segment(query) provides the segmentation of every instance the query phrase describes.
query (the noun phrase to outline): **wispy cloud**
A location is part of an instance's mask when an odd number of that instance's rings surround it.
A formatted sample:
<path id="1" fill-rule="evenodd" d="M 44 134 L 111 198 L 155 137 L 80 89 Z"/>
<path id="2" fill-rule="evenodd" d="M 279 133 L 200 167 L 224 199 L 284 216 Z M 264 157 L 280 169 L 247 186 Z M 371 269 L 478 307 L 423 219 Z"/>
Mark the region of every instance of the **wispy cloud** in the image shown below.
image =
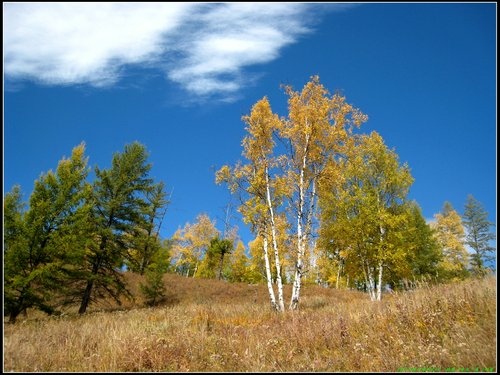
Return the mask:
<path id="1" fill-rule="evenodd" d="M 180 63 L 169 71 L 168 76 L 171 80 L 179 83 L 192 92 L 203 95 L 215 92 L 232 93 L 238 90 L 248 77 L 242 75 L 243 68 L 252 65 L 265 63 L 276 59 L 283 47 L 296 41 L 299 36 L 309 31 L 304 22 L 304 15 L 307 11 L 305 4 L 265 4 L 233 3 L 214 7 L 207 12 L 199 15 L 198 19 L 193 22 L 195 29 L 184 38 L 180 38 L 180 42 L 177 49 L 181 56 Z"/>
<path id="2" fill-rule="evenodd" d="M 140 4 L 114 3 L 15 3 L 4 5 L 4 69 L 7 77 L 35 79 L 45 84 L 65 84 L 86 83 L 96 86 L 112 85 L 119 77 L 121 68 L 127 64 L 151 62 L 157 59 L 162 49 L 163 37 L 180 26 L 193 6 L 167 3 L 144 3 Z"/>
<path id="3" fill-rule="evenodd" d="M 303 35 L 311 31 L 309 24 L 312 7 L 307 4 L 295 3 L 147 3 L 4 3 L 4 72 L 6 77 L 12 79 L 31 79 L 48 85 L 67 84 L 88 84 L 99 87 L 112 85 L 120 79 L 125 68 L 131 64 L 144 65 L 163 69 L 166 77 L 194 95 L 207 96 L 218 94 L 229 96 L 235 93 L 252 78 L 244 69 L 250 66 L 269 62 L 279 57 L 283 47 L 294 43 Z"/>

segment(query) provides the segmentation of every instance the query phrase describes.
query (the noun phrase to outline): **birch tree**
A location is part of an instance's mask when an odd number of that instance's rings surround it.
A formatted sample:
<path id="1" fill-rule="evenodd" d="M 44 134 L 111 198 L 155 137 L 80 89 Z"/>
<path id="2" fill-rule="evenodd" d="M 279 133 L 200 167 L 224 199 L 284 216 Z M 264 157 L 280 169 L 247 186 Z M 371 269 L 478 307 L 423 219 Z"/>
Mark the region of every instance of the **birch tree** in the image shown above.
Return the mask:
<path id="1" fill-rule="evenodd" d="M 305 266 L 305 259 L 306 251 L 314 247 L 312 243 L 313 235 L 316 230 L 315 223 L 317 200 L 317 182 L 322 173 L 327 162 L 338 154 L 351 134 L 353 127 L 359 127 L 368 117 L 346 102 L 345 98 L 339 94 L 330 95 L 320 82 L 318 76 L 313 76 L 300 92 L 296 92 L 289 86 L 284 87 L 288 98 L 288 117 L 286 121 L 282 121 L 279 131 L 280 136 L 288 142 L 288 165 L 287 175 L 288 181 L 293 190 L 290 199 L 292 214 L 296 223 L 296 246 L 295 267 L 291 299 L 289 305 L 290 309 L 298 309 L 302 279 L 306 271 Z"/>
<path id="2" fill-rule="evenodd" d="M 246 218 L 253 217 L 254 227 L 261 238 L 264 254 L 269 254 L 269 247 L 274 253 L 274 262 L 276 269 L 278 292 L 277 308 L 283 312 L 282 293 L 282 280 L 283 250 L 279 245 L 278 217 L 286 217 L 286 230 L 293 234 L 294 238 L 288 238 L 285 243 L 294 245 L 293 286 L 289 309 L 298 309 L 302 279 L 305 273 L 305 257 L 314 247 L 313 240 L 316 229 L 317 181 L 327 161 L 335 155 L 352 133 L 352 129 L 361 125 L 367 117 L 346 102 L 345 98 L 338 94 L 329 97 L 327 90 L 319 83 L 319 79 L 316 75 L 306 84 L 301 92 L 296 92 L 290 87 L 284 87 L 288 97 L 288 118 L 280 118 L 272 112 L 266 97 L 254 105 L 250 116 L 244 116 L 248 134 L 243 141 L 244 155 L 250 163 L 243 165 L 238 165 L 233 169 L 225 166 L 217 173 L 217 182 L 232 182 L 233 191 L 246 192 L 239 211 L 246 211 Z M 276 139 L 281 147 L 276 147 Z M 266 264 L 272 265 L 268 258 Z M 288 201 L 288 209 L 284 206 Z"/>
<path id="3" fill-rule="evenodd" d="M 233 168 L 224 165 L 216 174 L 216 182 L 221 183 L 228 183 L 230 189 L 241 194 L 240 199 L 242 204 L 239 209 L 247 223 L 251 224 L 252 229 L 262 241 L 262 248 L 265 264 L 267 282 L 270 299 L 272 307 L 280 311 L 284 311 L 284 303 L 280 251 L 278 247 L 278 237 L 275 211 L 280 197 L 279 189 L 283 187 L 280 178 L 271 178 L 271 170 L 276 164 L 276 160 L 273 156 L 274 143 L 273 138 L 273 132 L 280 127 L 280 119 L 272 111 L 268 100 L 264 97 L 252 107 L 251 114 L 243 117 L 248 134 L 243 141 L 243 155 L 250 162 L 243 165 L 239 164 Z M 274 265 L 276 269 L 277 301 L 272 284 L 270 253 L 274 255 Z"/>
<path id="4" fill-rule="evenodd" d="M 322 227 L 320 231 L 322 247 L 344 253 L 343 258 L 355 263 L 362 277 L 372 300 L 380 300 L 384 283 L 384 269 L 395 266 L 404 261 L 406 256 L 405 249 L 402 245 L 405 233 L 405 224 L 408 219 L 405 203 L 408 192 L 413 181 L 407 164 L 400 165 L 396 153 L 386 147 L 381 137 L 375 131 L 371 135 L 360 137 L 358 142 L 351 142 L 349 147 L 345 149 L 345 157 L 337 162 L 330 164 L 321 182 L 322 197 L 321 206 Z"/>
<path id="5" fill-rule="evenodd" d="M 199 267 L 205 256 L 210 245 L 211 240 L 219 235 L 219 231 L 215 228 L 215 222 L 211 220 L 209 216 L 205 214 L 198 215 L 194 224 L 186 223 L 183 228 L 177 230 L 172 239 L 172 260 L 175 270 L 182 275 L 194 277 L 199 276 Z"/>

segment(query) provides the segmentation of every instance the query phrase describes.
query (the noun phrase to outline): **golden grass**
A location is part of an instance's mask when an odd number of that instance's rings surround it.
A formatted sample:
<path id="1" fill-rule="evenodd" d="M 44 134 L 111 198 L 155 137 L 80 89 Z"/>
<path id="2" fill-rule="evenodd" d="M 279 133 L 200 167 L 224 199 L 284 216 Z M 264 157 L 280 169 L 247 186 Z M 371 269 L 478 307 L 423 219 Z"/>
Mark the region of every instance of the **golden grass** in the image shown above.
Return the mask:
<path id="1" fill-rule="evenodd" d="M 413 368 L 456 369 L 496 369 L 496 279 L 472 280 L 458 284 L 438 286 L 387 296 L 380 302 L 371 302 L 367 295 L 352 291 L 324 289 L 316 286 L 305 285 L 299 311 L 280 314 L 270 311 L 265 285 L 231 284 L 214 280 L 189 279 L 167 274 L 165 280 L 169 292 L 165 305 L 153 308 L 143 308 L 139 297 L 134 303 L 128 302 L 125 310 L 105 311 L 94 310 L 83 316 L 69 314 L 58 317 L 47 317 L 30 313 L 28 320 L 20 318 L 17 324 L 4 324 L 4 371 L 73 371 L 77 372 L 184 371 L 214 372 L 353 371 L 387 372 Z M 130 282 L 134 291 L 140 278 L 132 275 Z"/>

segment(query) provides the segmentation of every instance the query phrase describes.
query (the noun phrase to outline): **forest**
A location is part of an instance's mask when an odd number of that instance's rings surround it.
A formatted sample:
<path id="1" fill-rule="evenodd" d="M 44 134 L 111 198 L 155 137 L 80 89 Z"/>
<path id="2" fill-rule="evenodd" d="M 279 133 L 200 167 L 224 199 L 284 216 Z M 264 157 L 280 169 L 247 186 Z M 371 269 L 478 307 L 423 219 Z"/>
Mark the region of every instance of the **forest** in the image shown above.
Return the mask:
<path id="1" fill-rule="evenodd" d="M 414 181 L 409 165 L 400 162 L 397 153 L 387 147 L 378 132 L 362 133 L 362 126 L 369 118 L 338 93 L 330 94 L 314 75 L 300 92 L 288 86 L 282 87 L 288 99 L 288 116 L 279 117 L 265 96 L 242 119 L 247 133 L 242 142 L 242 160 L 221 167 L 215 174 L 215 182 L 230 191 L 238 201 L 237 210 L 254 235 L 254 240 L 245 245 L 240 239 L 236 229 L 226 225 L 222 232 L 217 229 L 214 220 L 204 213 L 182 227 L 170 238 L 161 238 L 160 232 L 163 221 L 168 220 L 169 200 L 165 182 L 153 180 L 146 146 L 138 142 L 125 145 L 123 151 L 114 153 L 110 169 L 95 168 L 92 182 L 84 143 L 73 148 L 70 157 L 61 159 L 56 168 L 41 175 L 36 181 L 28 202 L 23 201 L 21 186 L 15 186 L 4 197 L 4 316 L 14 323 L 21 314 L 36 310 L 57 316 L 69 308 L 76 308 L 79 314 L 85 314 L 90 306 L 110 298 L 119 303 L 125 298 L 135 298 L 127 282 L 127 275 L 136 274 L 142 277 L 139 290 L 148 306 L 160 305 L 165 301 L 169 285 L 164 282 L 166 274 L 177 274 L 186 278 L 217 279 L 227 283 L 265 284 L 269 309 L 279 312 L 299 310 L 304 285 L 363 292 L 370 301 L 380 301 L 385 294 L 416 289 L 422 285 L 447 284 L 490 275 L 496 249 L 491 244 L 496 237 L 483 206 L 471 195 L 467 196 L 461 214 L 447 201 L 431 223 L 427 223 L 417 202 L 408 199 L 409 190 Z"/>

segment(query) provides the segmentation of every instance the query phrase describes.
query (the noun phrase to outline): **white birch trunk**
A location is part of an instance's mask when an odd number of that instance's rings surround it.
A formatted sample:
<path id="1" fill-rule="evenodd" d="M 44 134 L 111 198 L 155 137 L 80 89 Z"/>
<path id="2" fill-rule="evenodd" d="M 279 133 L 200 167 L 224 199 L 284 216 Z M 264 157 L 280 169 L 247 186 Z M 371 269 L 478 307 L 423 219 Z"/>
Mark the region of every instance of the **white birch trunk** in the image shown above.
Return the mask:
<path id="1" fill-rule="evenodd" d="M 375 287 L 375 283 L 374 279 L 373 270 L 369 268 L 368 272 L 369 282 L 369 289 L 370 297 L 372 301 L 376 300 Z"/>
<path id="2" fill-rule="evenodd" d="M 284 306 L 283 289 L 281 274 L 281 264 L 277 242 L 276 227 L 274 216 L 274 212 L 271 199 L 270 189 L 269 182 L 268 167 L 266 166 L 265 170 L 266 184 L 266 195 L 268 208 L 270 216 L 271 226 L 272 241 L 275 259 L 275 264 L 277 275 L 276 279 L 278 291 L 278 303 L 277 308 L 280 312 L 285 310 Z"/>
<path id="3" fill-rule="evenodd" d="M 383 277 L 382 279 L 383 271 L 383 263 L 381 260 L 379 263 L 378 286 L 377 284 L 377 301 L 379 301 L 381 300 L 382 290 L 382 283 Z"/>
<path id="4" fill-rule="evenodd" d="M 198 261 L 195 266 L 195 267 L 192 277 L 194 278 L 198 269 Z"/>
<path id="5" fill-rule="evenodd" d="M 336 285 L 336 289 L 339 289 L 339 281 L 341 270 L 341 265 L 339 262 L 337 274 Z"/>
<path id="6" fill-rule="evenodd" d="M 291 300 L 289 308 L 292 310 L 297 310 L 300 296 L 301 280 L 303 273 L 303 259 L 305 251 L 305 238 L 303 225 L 304 209 L 304 200 L 305 196 L 304 185 L 305 183 L 304 178 L 307 161 L 307 151 L 309 144 L 310 134 L 306 135 L 306 143 L 302 160 L 302 164 L 299 176 L 299 204 L 297 216 L 297 233 L 298 247 L 297 256 Z"/>
<path id="7" fill-rule="evenodd" d="M 266 233 L 264 233 L 263 236 L 263 247 L 264 253 L 265 267 L 267 283 L 268 290 L 270 298 L 271 305 L 273 309 L 277 309 L 276 299 L 275 297 L 274 290 L 272 284 L 272 279 L 270 263 L 268 253 L 268 242 Z"/>
<path id="8" fill-rule="evenodd" d="M 365 261 L 366 269 L 366 271 L 364 268 L 365 276 L 365 280 L 367 281 L 367 285 L 369 294 L 371 300 L 374 301 L 376 300 L 375 283 L 373 272 L 373 270 L 369 265 L 367 261 Z"/>
<path id="9" fill-rule="evenodd" d="M 377 292 L 376 300 L 379 301 L 381 300 L 382 290 L 382 284 L 383 278 L 382 280 L 383 272 L 383 262 L 384 261 L 380 260 L 378 265 L 379 269 L 378 279 Z M 384 235 L 385 231 L 381 224 L 380 226 L 379 224 L 380 240 L 380 247 L 379 252 L 382 252 L 384 239 Z"/>

